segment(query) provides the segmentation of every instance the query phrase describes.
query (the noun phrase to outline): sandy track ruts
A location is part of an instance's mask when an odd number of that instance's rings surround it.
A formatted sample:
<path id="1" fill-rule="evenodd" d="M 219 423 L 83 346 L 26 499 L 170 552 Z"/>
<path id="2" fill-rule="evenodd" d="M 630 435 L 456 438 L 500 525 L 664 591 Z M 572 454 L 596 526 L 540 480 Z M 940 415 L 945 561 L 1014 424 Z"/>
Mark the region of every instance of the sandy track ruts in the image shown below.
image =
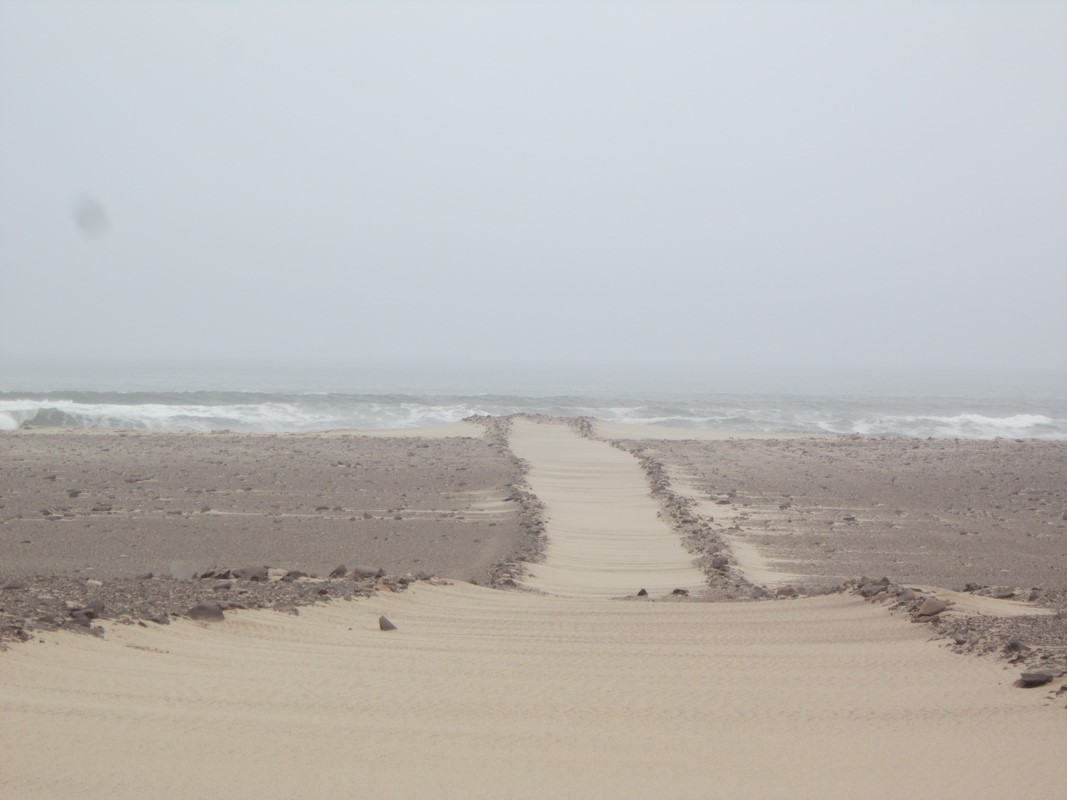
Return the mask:
<path id="1" fill-rule="evenodd" d="M 707 580 L 670 526 L 658 516 L 660 508 L 650 495 L 648 481 L 635 457 L 605 443 L 578 436 L 569 425 L 515 418 L 509 438 L 510 450 L 529 464 L 526 481 L 531 490 L 545 505 L 547 543 L 543 562 L 529 565 L 525 585 L 555 595 L 612 597 L 634 594 L 644 587 L 652 596 L 667 594 L 678 588 L 696 592 L 707 588 Z"/>
<path id="2" fill-rule="evenodd" d="M 1051 796 L 1062 783 L 1062 755 L 1067 737 L 1062 711 L 1044 708 L 1046 693 L 1011 688 L 1012 674 L 985 660 L 959 658 L 927 641 L 924 627 L 908 625 L 851 596 L 837 595 L 788 602 L 733 604 L 620 602 L 495 591 L 475 586 L 419 584 L 405 593 L 307 608 L 297 617 L 277 612 L 246 612 L 212 626 L 182 620 L 167 628 L 110 625 L 106 639 L 53 633 L 46 644 L 14 648 L 0 659 L 0 796 L 11 798 L 209 796 L 276 798 L 335 794 L 385 797 L 836 798 L 867 792 L 946 798 Z M 400 627 L 392 633 L 379 633 L 376 619 L 383 613 Z"/>

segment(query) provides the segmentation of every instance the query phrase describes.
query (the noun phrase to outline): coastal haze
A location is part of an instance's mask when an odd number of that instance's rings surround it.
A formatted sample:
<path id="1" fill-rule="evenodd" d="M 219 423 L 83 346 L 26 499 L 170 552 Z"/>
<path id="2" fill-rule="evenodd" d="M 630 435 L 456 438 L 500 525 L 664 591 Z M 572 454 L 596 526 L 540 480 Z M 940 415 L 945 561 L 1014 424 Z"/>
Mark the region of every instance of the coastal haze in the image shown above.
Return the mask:
<path id="1" fill-rule="evenodd" d="M 0 329 L 0 359 L 187 361 L 302 360 L 353 363 L 932 368 L 1063 370 L 1067 323 L 1060 301 L 1067 292 L 1067 193 L 1066 8 L 1055 3 L 791 3 L 347 4 L 3 3 L 0 7 L 0 244 L 5 302 Z"/>
<path id="2" fill-rule="evenodd" d="M 155 797 L 161 784 L 251 798 L 306 796 L 353 784 L 376 796 L 841 798 L 872 791 L 927 797 L 1058 796 L 1067 731 L 1067 253 L 1067 6 L 1038 2 L 151 3 L 0 3 L 0 710 L 1 796 Z"/>

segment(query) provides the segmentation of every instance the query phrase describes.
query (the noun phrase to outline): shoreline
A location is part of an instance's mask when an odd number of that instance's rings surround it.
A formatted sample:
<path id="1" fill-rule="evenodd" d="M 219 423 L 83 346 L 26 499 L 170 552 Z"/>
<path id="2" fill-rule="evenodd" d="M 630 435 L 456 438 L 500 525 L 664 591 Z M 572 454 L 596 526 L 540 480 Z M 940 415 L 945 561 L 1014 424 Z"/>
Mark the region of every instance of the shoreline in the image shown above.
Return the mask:
<path id="1" fill-rule="evenodd" d="M 110 435 L 207 436 L 218 435 L 295 438 L 304 437 L 428 438 L 477 437 L 480 420 L 521 418 L 554 419 L 569 423 L 584 420 L 590 421 L 594 434 L 607 440 L 716 441 L 749 440 L 845 439 L 866 441 L 893 440 L 901 441 L 1036 442 L 1067 444 L 1067 437 L 1059 438 L 1015 436 L 1006 434 L 985 436 L 931 435 L 891 432 L 866 433 L 823 431 L 758 430 L 737 428 L 711 428 L 638 422 L 608 421 L 584 415 L 560 416 L 538 413 L 517 412 L 505 415 L 476 414 L 450 422 L 427 425 L 399 427 L 343 427 L 306 430 L 235 430 L 223 427 L 200 430 L 136 427 L 72 426 L 35 425 L 26 422 L 15 428 L 0 428 L 0 437 L 15 435 Z"/>

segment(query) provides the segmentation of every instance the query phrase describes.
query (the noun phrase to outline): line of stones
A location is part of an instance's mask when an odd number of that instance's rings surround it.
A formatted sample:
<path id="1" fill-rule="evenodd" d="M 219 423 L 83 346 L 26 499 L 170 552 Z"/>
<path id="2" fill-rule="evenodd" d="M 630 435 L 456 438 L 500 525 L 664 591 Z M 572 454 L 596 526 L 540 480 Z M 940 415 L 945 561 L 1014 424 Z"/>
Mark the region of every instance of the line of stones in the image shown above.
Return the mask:
<path id="1" fill-rule="evenodd" d="M 514 416 L 523 415 L 497 416 L 473 415 L 464 420 L 482 426 L 490 446 L 498 448 L 506 455 L 509 465 L 508 493 L 504 500 L 518 504 L 517 516 L 522 535 L 518 549 L 508 557 L 493 564 L 489 571 L 489 584 L 495 588 L 521 588 L 521 580 L 528 574 L 525 564 L 543 561 L 547 542 L 544 504 L 530 489 L 526 479 L 530 466 L 528 462 L 515 455 L 510 449 L 509 440 Z"/>

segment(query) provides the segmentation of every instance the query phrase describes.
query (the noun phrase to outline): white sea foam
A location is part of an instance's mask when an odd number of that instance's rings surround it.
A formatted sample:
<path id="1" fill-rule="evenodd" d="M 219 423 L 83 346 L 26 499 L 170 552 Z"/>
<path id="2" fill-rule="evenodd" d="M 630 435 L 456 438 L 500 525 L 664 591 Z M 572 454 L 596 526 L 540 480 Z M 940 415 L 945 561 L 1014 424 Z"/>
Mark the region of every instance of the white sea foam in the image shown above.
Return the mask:
<path id="1" fill-rule="evenodd" d="M 848 397 L 767 395 L 710 395 L 675 398 L 654 397 L 475 395 L 440 396 L 432 395 L 281 394 L 230 392 L 197 392 L 187 393 L 57 392 L 19 395 L 9 391 L 0 393 L 0 429 L 12 430 L 24 426 L 203 431 L 223 429 L 258 432 L 310 431 L 336 429 L 417 428 L 453 422 L 475 414 L 539 413 L 566 416 L 591 416 L 614 422 L 735 431 L 885 435 L 945 438 L 989 439 L 999 436 L 1017 438 L 1067 439 L 1067 400 L 1048 400 L 1043 407 L 1018 401 L 964 401 L 930 398 L 857 399 Z"/>
<path id="2" fill-rule="evenodd" d="M 888 416 L 857 420 L 853 425 L 853 432 L 867 435 L 890 434 L 918 436 L 931 436 L 935 438 L 972 438 L 979 439 L 1001 437 L 1067 438 L 1064 421 L 1057 421 L 1048 416 L 1039 414 L 1015 414 L 1003 417 L 994 417 L 972 413 L 963 413 L 951 416 L 919 415 Z"/>

